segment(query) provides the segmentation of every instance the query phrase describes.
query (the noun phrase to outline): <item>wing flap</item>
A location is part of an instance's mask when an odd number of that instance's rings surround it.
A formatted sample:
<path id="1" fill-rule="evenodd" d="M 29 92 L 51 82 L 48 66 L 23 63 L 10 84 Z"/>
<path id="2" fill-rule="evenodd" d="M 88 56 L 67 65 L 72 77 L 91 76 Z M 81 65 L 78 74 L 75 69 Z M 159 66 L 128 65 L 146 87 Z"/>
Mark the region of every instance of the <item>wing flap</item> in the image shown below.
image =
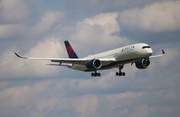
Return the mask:
<path id="1" fill-rule="evenodd" d="M 61 66 L 72 67 L 72 64 L 47 64 L 45 65 L 57 66 Z"/>

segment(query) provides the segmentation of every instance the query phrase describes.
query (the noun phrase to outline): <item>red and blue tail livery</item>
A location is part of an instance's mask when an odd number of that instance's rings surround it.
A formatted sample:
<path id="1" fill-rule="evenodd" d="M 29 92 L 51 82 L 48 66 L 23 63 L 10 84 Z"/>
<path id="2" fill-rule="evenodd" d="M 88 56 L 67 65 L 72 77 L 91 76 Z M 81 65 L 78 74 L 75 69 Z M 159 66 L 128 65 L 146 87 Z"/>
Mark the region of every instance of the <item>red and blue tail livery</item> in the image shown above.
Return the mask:
<path id="1" fill-rule="evenodd" d="M 66 48 L 69 58 L 78 58 L 77 54 L 75 53 L 72 47 L 68 41 L 64 41 L 64 45 L 65 43 Z"/>

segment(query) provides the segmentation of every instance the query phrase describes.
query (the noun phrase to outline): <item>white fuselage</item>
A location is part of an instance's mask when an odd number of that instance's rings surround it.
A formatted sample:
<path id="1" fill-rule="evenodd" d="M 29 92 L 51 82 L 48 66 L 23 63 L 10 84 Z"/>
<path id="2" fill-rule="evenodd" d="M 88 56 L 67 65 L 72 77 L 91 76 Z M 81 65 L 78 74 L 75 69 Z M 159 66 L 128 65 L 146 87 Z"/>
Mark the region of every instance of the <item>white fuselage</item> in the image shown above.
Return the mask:
<path id="1" fill-rule="evenodd" d="M 150 48 L 148 44 L 142 43 L 136 43 L 138 44 L 134 44 L 127 46 L 123 47 L 108 51 L 93 55 L 90 55 L 84 58 L 89 60 L 96 59 L 101 59 L 99 60 L 106 58 L 111 58 L 116 60 L 116 62 L 112 61 L 107 62 L 109 63 L 103 64 L 102 63 L 102 67 L 99 69 L 97 70 L 111 69 L 117 66 L 123 66 L 125 64 L 129 63 L 133 63 L 137 61 L 138 60 L 145 58 L 149 58 L 149 56 L 151 56 L 153 52 L 151 48 Z M 88 68 L 84 65 L 73 64 L 71 67 L 67 67 L 69 68 L 82 71 L 88 71 Z"/>

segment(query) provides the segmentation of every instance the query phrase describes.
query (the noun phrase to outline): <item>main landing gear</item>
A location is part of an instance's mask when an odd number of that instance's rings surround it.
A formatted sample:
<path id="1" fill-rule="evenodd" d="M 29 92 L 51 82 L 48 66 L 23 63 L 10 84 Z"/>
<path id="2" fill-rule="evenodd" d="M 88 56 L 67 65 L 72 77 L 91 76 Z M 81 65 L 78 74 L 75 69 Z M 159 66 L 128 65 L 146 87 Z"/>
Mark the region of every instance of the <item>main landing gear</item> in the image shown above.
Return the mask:
<path id="1" fill-rule="evenodd" d="M 116 76 L 125 76 L 125 72 L 120 71 L 123 69 L 123 66 L 119 66 L 119 68 L 118 66 L 119 72 L 116 72 Z"/>
<path id="2" fill-rule="evenodd" d="M 102 74 L 98 73 L 96 71 L 93 73 L 91 73 L 92 78 L 93 77 L 98 77 L 96 76 L 100 77 L 101 75 Z"/>
<path id="3" fill-rule="evenodd" d="M 120 71 L 123 69 L 123 66 L 120 66 L 116 68 L 120 69 L 119 70 L 119 72 L 116 72 L 116 76 L 125 76 L 125 72 Z M 90 74 L 92 75 L 90 76 L 95 77 L 100 77 L 101 75 L 101 73 L 97 73 L 97 71 L 93 71 L 95 72 Z"/>

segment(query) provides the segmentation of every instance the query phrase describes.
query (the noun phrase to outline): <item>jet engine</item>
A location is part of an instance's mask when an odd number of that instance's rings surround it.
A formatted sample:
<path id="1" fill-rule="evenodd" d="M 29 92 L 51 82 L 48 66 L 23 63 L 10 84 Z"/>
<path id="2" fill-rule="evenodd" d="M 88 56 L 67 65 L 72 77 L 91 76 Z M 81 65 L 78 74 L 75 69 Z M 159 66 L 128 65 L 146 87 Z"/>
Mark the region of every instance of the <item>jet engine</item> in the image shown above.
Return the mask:
<path id="1" fill-rule="evenodd" d="M 147 68 L 150 64 L 150 60 L 148 59 L 141 59 L 143 60 L 138 60 L 135 64 L 138 69 L 143 69 Z"/>
<path id="2" fill-rule="evenodd" d="M 93 59 L 89 61 L 88 61 L 86 65 L 87 68 L 92 70 L 96 70 L 101 68 L 102 64 L 100 60 L 98 59 Z"/>

